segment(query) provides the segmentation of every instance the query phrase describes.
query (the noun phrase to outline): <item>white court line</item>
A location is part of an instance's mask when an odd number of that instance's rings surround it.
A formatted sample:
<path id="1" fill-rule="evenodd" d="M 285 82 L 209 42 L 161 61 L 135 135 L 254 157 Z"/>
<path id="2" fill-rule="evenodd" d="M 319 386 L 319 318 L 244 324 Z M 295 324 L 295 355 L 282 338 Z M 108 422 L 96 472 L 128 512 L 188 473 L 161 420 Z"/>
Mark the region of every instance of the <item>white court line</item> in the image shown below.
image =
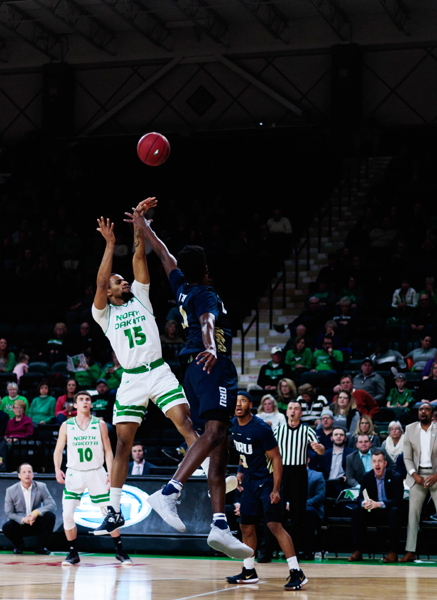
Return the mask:
<path id="1" fill-rule="evenodd" d="M 209 592 L 190 596 L 176 599 L 174 600 L 189 600 L 193 598 L 196 598 L 209 595 L 216 594 L 223 592 L 225 592 L 237 589 L 243 589 L 257 585 L 257 584 L 247 584 L 243 585 L 238 585 L 234 587 L 228 588 L 223 589 Z M 265 581 L 261 582 L 265 584 Z"/>

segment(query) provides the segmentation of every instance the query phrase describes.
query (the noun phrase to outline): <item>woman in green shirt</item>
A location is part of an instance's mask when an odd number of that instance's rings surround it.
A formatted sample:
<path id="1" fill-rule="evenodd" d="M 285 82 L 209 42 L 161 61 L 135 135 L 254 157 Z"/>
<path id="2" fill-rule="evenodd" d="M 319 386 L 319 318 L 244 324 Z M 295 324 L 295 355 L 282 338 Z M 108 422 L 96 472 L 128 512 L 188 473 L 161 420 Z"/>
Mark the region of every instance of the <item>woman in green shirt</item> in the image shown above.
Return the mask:
<path id="1" fill-rule="evenodd" d="M 99 365 L 95 364 L 90 352 L 85 350 L 84 354 L 86 362 L 86 366 L 85 370 L 77 371 L 75 374 L 75 379 L 80 389 L 87 389 L 94 388 L 101 374 L 101 369 Z"/>
<path id="2" fill-rule="evenodd" d="M 17 383 L 13 382 L 9 382 L 7 386 L 7 391 L 8 395 L 3 398 L 0 407 L 0 409 L 7 413 L 10 419 L 15 417 L 15 415 L 12 408 L 15 400 L 23 400 L 25 404 L 25 413 L 28 413 L 29 405 L 27 399 L 23 396 L 19 396 L 19 389 Z"/>
<path id="3" fill-rule="evenodd" d="M 50 395 L 50 387 L 46 381 L 41 381 L 37 387 L 38 396 L 34 398 L 30 405 L 28 415 L 32 420 L 34 424 L 44 424 L 51 423 L 54 419 L 55 415 L 56 399 Z"/>
<path id="4" fill-rule="evenodd" d="M 0 338 L 0 372 L 5 372 L 9 373 L 13 371 L 16 363 L 16 358 L 14 353 L 9 349 L 7 341 L 5 338 Z"/>
<path id="5" fill-rule="evenodd" d="M 285 363 L 291 367 L 291 370 L 299 374 L 311 369 L 311 364 L 312 354 L 310 348 L 306 348 L 306 342 L 305 338 L 301 336 L 297 336 L 294 341 L 293 349 L 286 352 Z"/>

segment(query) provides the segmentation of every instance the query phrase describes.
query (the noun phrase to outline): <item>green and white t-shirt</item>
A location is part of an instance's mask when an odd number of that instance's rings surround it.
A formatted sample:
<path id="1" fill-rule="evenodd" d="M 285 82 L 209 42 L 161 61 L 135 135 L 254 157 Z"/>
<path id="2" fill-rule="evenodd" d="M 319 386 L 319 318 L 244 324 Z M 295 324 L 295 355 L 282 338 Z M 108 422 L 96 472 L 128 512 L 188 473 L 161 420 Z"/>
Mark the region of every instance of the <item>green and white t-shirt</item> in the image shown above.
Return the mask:
<path id="1" fill-rule="evenodd" d="M 78 425 L 75 417 L 66 420 L 67 444 L 67 467 L 74 470 L 85 471 L 97 469 L 103 466 L 104 462 L 104 451 L 100 427 L 100 419 L 92 416 L 87 427 L 83 430 Z"/>
<path id="2" fill-rule="evenodd" d="M 150 284 L 144 284 L 134 281 L 130 289 L 134 297 L 125 304 L 119 306 L 108 304 L 104 309 L 100 310 L 93 305 L 92 312 L 94 319 L 102 328 L 121 364 L 124 369 L 133 369 L 155 361 L 162 358 L 162 352 L 159 334 L 149 297 Z"/>

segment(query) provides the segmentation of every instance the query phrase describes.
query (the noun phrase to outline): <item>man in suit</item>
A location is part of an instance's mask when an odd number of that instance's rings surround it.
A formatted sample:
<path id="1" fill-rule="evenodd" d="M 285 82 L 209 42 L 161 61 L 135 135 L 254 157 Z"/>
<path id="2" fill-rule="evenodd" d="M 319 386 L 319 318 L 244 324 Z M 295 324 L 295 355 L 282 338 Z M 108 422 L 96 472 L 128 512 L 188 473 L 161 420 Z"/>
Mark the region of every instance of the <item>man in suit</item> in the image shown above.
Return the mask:
<path id="1" fill-rule="evenodd" d="M 384 563 L 394 563 L 398 561 L 397 549 L 399 544 L 400 534 L 400 509 L 403 497 L 403 481 L 399 474 L 387 470 L 387 463 L 385 451 L 376 447 L 372 452 L 371 462 L 373 470 L 364 474 L 361 481 L 360 492 L 357 505 L 352 511 L 352 528 L 353 542 L 355 550 L 348 560 L 354 562 L 362 560 L 362 547 L 367 525 L 389 524 L 389 546 L 390 550 L 383 560 Z M 364 496 L 365 490 L 367 491 L 368 499 Z"/>
<path id="2" fill-rule="evenodd" d="M 314 535 L 317 528 L 322 524 L 324 516 L 325 486 L 325 481 L 322 474 L 308 468 L 308 490 L 305 520 L 305 532 L 304 551 L 303 560 L 314 560 Z"/>
<path id="3" fill-rule="evenodd" d="M 321 472 L 326 482 L 326 495 L 333 498 L 338 496 L 342 490 L 346 488 L 346 458 L 355 451 L 346 445 L 347 439 L 345 430 L 341 427 L 334 427 L 332 434 L 333 447 L 326 450 L 324 455 L 318 456 L 318 463 L 317 470 Z"/>
<path id="4" fill-rule="evenodd" d="M 370 449 L 372 444 L 368 435 L 369 434 L 359 434 L 356 442 L 357 450 L 353 452 L 346 459 L 346 479 L 347 487 L 352 488 L 359 488 L 361 480 L 365 473 L 372 470 L 372 466 Z M 393 460 L 388 456 L 386 457 L 388 470 L 394 470 L 395 466 Z"/>
<path id="5" fill-rule="evenodd" d="M 404 461 L 407 472 L 406 482 L 410 489 L 409 504 L 409 512 L 407 532 L 406 553 L 400 562 L 410 562 L 415 560 L 415 556 L 419 523 L 422 508 L 429 491 L 436 506 L 437 506 L 437 424 L 432 422 L 433 409 L 429 401 L 422 401 L 418 411 L 419 421 L 407 426 L 404 438 Z"/>
<path id="6" fill-rule="evenodd" d="M 46 549 L 47 542 L 54 529 L 56 505 L 45 484 L 33 480 L 34 475 L 32 465 L 24 463 L 18 468 L 18 475 L 20 482 L 7 488 L 5 500 L 5 514 L 9 520 L 3 525 L 3 533 L 14 544 L 14 554 L 22 554 L 24 546 L 23 537 L 37 536 L 35 554 L 49 555 L 50 551 Z"/>
<path id="7" fill-rule="evenodd" d="M 137 442 L 134 442 L 131 452 L 133 461 L 129 462 L 128 475 L 147 475 L 150 471 L 150 466 L 155 466 L 148 462 L 144 458 L 144 449 L 141 443 Z"/>

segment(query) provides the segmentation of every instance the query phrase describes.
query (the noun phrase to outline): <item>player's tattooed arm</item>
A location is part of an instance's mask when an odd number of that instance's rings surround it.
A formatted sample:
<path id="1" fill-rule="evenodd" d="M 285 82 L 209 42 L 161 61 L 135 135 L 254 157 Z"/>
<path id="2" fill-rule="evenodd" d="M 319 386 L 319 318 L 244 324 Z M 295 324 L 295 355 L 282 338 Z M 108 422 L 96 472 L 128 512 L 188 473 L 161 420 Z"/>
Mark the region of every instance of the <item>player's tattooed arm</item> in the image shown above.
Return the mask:
<path id="1" fill-rule="evenodd" d="M 150 245 L 152 249 L 158 256 L 162 263 L 168 277 L 168 274 L 177 267 L 177 262 L 174 256 L 169 251 L 167 247 L 159 238 L 152 229 L 151 226 L 152 220 L 148 220 L 135 209 L 133 213 L 126 212 L 125 214 L 127 218 L 124 219 L 125 222 L 132 223 L 143 234 L 145 239 Z M 141 204 L 148 201 L 143 201 Z"/>

